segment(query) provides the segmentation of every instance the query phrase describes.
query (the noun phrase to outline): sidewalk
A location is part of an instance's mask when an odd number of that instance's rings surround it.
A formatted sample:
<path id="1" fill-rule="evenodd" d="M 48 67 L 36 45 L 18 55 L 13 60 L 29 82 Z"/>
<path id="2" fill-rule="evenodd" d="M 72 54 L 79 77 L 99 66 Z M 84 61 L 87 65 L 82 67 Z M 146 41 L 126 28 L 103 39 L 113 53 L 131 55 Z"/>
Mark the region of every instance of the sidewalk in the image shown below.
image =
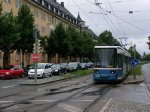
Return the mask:
<path id="1" fill-rule="evenodd" d="M 113 98 L 109 100 L 103 107 L 100 111 L 101 112 L 150 112 L 150 104 L 147 104 L 134 101 L 125 100 L 113 99 Z"/>
<path id="2" fill-rule="evenodd" d="M 127 77 L 123 82 L 123 84 L 130 84 L 142 82 L 144 81 L 143 76 L 144 75 L 138 75 L 135 77 L 131 76 L 127 76 Z"/>
<path id="3" fill-rule="evenodd" d="M 148 91 L 146 86 L 143 86 L 143 90 L 142 92 L 140 88 L 140 90 L 136 90 L 135 88 L 135 91 L 134 90 L 133 88 L 134 93 L 133 91 L 133 93 L 128 93 L 128 95 L 127 94 L 127 98 L 115 98 L 113 97 L 109 99 L 99 112 L 150 112 L 150 97 L 149 91 Z M 133 76 L 128 76 L 123 82 L 123 84 L 133 84 L 138 85 L 138 82 L 140 86 L 140 82 L 144 82 L 143 75 L 139 76 L 136 76 L 136 78 L 135 80 Z M 131 99 L 129 98 L 135 93 L 137 92 L 139 92 L 132 97 L 139 97 L 143 98 L 143 101 L 144 101 L 145 97 L 149 102 L 149 103 L 145 102 L 142 102 L 136 101 L 131 98 Z M 124 95 L 127 93 L 122 94 Z M 129 95 L 132 95 L 130 96 L 128 96 Z M 126 92 L 125 90 L 124 92 Z M 132 92 L 131 90 L 130 92 Z"/>

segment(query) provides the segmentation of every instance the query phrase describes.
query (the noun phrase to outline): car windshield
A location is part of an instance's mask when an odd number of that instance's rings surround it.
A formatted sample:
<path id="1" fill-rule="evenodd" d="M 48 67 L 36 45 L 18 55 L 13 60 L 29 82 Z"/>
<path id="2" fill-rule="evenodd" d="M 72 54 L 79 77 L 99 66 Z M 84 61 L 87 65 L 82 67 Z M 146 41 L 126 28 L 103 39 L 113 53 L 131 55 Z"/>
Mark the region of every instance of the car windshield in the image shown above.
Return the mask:
<path id="1" fill-rule="evenodd" d="M 77 66 L 77 63 L 69 63 L 69 66 Z"/>
<path id="2" fill-rule="evenodd" d="M 45 64 L 38 63 L 37 65 L 37 69 L 44 69 L 45 68 Z M 33 65 L 28 68 L 32 69 L 35 69 L 35 66 Z"/>
<path id="3" fill-rule="evenodd" d="M 4 67 L 5 70 L 9 70 L 13 69 L 14 66 L 13 65 L 9 65 Z"/>
<path id="4" fill-rule="evenodd" d="M 60 67 L 60 65 L 54 64 L 56 65 L 52 65 L 52 68 L 59 69 Z"/>

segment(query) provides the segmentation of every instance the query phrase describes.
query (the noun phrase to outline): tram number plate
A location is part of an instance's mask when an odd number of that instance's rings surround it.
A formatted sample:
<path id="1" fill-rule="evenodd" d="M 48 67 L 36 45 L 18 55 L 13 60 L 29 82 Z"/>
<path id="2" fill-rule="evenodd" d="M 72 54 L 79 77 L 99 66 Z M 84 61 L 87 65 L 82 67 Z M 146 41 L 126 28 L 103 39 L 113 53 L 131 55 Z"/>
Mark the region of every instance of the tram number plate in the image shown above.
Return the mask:
<path id="1" fill-rule="evenodd" d="M 100 76 L 101 78 L 105 78 L 108 77 L 107 74 L 101 74 Z"/>

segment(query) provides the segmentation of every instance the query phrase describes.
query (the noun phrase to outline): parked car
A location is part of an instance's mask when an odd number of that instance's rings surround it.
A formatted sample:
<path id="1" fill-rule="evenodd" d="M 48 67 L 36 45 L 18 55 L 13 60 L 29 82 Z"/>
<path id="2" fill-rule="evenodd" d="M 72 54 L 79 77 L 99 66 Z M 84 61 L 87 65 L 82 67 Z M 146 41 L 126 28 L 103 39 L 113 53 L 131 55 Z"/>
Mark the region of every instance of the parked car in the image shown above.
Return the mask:
<path id="1" fill-rule="evenodd" d="M 61 73 L 65 74 L 67 71 L 67 69 L 62 67 L 61 64 L 54 64 L 53 66 L 52 64 L 53 75 L 59 75 Z"/>
<path id="2" fill-rule="evenodd" d="M 87 64 L 88 63 L 80 63 L 80 69 L 84 70 L 87 69 L 88 69 Z"/>
<path id="3" fill-rule="evenodd" d="M 48 63 L 37 63 L 37 78 L 43 78 L 47 76 L 50 76 L 51 78 L 52 74 L 52 68 L 50 67 L 54 64 Z M 35 68 L 33 65 L 32 67 L 28 72 L 28 76 L 29 80 L 30 78 L 34 78 L 35 76 Z"/>
<path id="4" fill-rule="evenodd" d="M 64 70 L 67 74 L 69 71 L 68 63 L 62 63 L 60 64 L 62 69 L 64 69 Z"/>
<path id="5" fill-rule="evenodd" d="M 19 65 L 8 65 L 4 67 L 4 68 L 0 70 L 0 78 L 5 78 L 3 79 L 10 78 L 23 77 L 24 71 L 24 69 Z"/>
<path id="6" fill-rule="evenodd" d="M 27 76 L 28 76 L 28 72 L 32 67 L 33 66 L 35 65 L 26 65 L 26 67 L 24 69 L 24 75 Z"/>
<path id="7" fill-rule="evenodd" d="M 71 71 L 78 70 L 80 67 L 80 62 L 69 62 L 68 67 L 69 67 L 69 71 Z"/>

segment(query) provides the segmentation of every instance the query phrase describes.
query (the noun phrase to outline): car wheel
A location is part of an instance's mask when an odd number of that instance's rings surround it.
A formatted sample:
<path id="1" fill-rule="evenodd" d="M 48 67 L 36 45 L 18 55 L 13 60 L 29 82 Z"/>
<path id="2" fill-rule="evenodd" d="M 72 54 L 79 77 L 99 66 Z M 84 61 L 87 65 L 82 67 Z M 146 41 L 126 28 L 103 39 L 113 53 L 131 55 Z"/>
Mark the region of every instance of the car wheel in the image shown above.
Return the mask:
<path id="1" fill-rule="evenodd" d="M 52 77 L 52 73 L 50 71 L 49 77 Z"/>
<path id="2" fill-rule="evenodd" d="M 45 78 L 45 74 L 43 72 L 42 78 Z"/>
<path id="3" fill-rule="evenodd" d="M 16 78 L 15 77 L 14 73 L 13 75 L 12 73 L 12 79 Z"/>
<path id="4" fill-rule="evenodd" d="M 25 77 L 24 76 L 23 72 L 21 75 L 21 78 Z"/>

